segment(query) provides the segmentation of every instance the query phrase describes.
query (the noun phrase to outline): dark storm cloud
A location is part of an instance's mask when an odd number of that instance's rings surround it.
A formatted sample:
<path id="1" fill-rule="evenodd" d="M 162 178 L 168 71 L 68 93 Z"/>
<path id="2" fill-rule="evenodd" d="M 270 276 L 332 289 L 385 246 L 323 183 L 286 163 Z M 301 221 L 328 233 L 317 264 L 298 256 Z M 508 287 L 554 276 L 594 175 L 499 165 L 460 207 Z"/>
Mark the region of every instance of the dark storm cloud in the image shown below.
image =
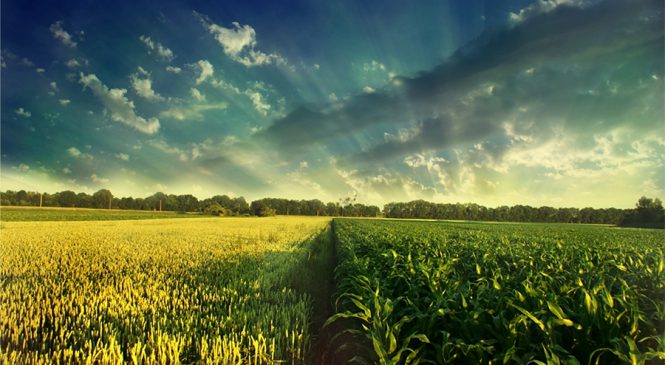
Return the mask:
<path id="1" fill-rule="evenodd" d="M 445 62 L 432 70 L 413 77 L 396 78 L 380 92 L 353 97 L 340 109 L 301 108 L 276 121 L 259 135 L 276 145 L 282 153 L 304 152 L 311 144 L 324 144 L 334 151 L 335 139 L 350 138 L 365 131 L 371 126 L 383 125 L 394 130 L 411 125 L 417 126 L 406 139 L 393 139 L 351 154 L 356 161 L 375 161 L 426 149 L 444 149 L 460 143 L 472 143 L 489 137 L 501 130 L 501 123 L 507 118 L 536 120 L 536 125 L 526 124 L 518 128 L 530 128 L 530 133 L 547 134 L 554 118 L 565 128 L 594 130 L 593 120 L 600 122 L 599 128 L 606 128 L 637 109 L 645 109 L 644 102 L 657 86 L 642 87 L 640 79 L 663 76 L 663 3 L 659 1 L 613 1 L 609 0 L 586 8 L 560 7 L 554 11 L 530 18 L 512 28 L 484 35 L 459 50 Z M 602 84 L 613 79 L 614 85 Z M 652 116 L 659 110 L 651 110 Z"/>

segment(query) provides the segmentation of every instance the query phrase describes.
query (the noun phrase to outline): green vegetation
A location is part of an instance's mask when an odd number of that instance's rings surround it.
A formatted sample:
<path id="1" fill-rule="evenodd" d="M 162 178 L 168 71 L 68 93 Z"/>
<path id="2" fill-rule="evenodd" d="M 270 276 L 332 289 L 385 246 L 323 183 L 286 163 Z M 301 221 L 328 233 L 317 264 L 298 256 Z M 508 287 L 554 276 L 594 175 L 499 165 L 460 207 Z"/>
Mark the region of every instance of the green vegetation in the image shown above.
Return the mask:
<path id="1" fill-rule="evenodd" d="M 192 215 L 170 213 L 62 208 L 3 208 L 0 272 L 0 363 L 175 363 L 268 364 L 283 361 L 288 363 L 337 364 L 350 360 L 383 364 L 438 363 L 460 364 L 510 363 L 555 364 L 656 363 L 665 359 L 665 231 L 568 224 L 460 223 L 387 220 L 335 219 L 331 230 L 327 230 L 329 218 L 281 217 L 220 219 L 198 214 L 195 219 L 164 219 L 121 221 L 116 219 L 178 218 Z M 208 214 L 229 213 L 221 206 L 208 210 Z M 12 222 L 11 220 L 43 220 L 55 222 Z M 58 222 L 81 219 L 87 222 Z"/>
<path id="2" fill-rule="evenodd" d="M 177 214 L 174 212 L 159 212 L 147 211 L 125 210 L 92 209 L 80 208 L 47 208 L 25 207 L 2 207 L 0 210 L 0 219 L 2 222 L 21 221 L 76 221 L 119 220 L 153 219 L 176 218 L 183 218 L 204 217 L 196 214 Z"/>
<path id="3" fill-rule="evenodd" d="M 317 278 L 312 272 L 326 257 L 325 240 L 309 239 L 324 231 L 329 218 L 280 217 L 276 218 L 213 218 L 94 222 L 3 222 L 0 251 L 0 364 L 94 363 L 99 364 L 175 364 L 179 363 L 238 364 L 303 363 L 312 340 L 309 324 L 312 320 L 312 288 Z"/>
<path id="4" fill-rule="evenodd" d="M 640 363 L 665 360 L 665 232 L 656 230 L 630 230 L 593 226 L 518 224 L 442 223 L 337 219 L 334 223 L 340 263 L 337 269 L 339 313 L 329 318 L 328 325 L 344 318 L 352 324 L 346 332 L 356 336 L 356 353 L 362 354 L 362 346 L 371 350 L 363 361 L 382 364 L 432 363 L 463 364 L 513 363 L 520 364 L 575 364 Z"/>
<path id="5" fill-rule="evenodd" d="M 0 193 L 0 206 L 11 206 L 54 207 L 134 210 L 152 211 L 197 212 L 210 215 L 237 216 L 252 214 L 259 216 L 288 215 L 374 217 L 380 216 L 380 207 L 356 203 L 354 198 L 346 197 L 335 203 L 326 204 L 317 199 L 307 200 L 298 200 L 266 198 L 253 201 L 251 207 L 243 197 L 232 198 L 226 195 L 217 195 L 201 200 L 190 194 L 174 195 L 159 192 L 144 198 L 125 197 L 119 198 L 113 196 L 112 192 L 106 189 L 102 189 L 92 194 L 63 191 L 52 194 L 21 190 L 16 192 L 10 190 Z"/>
<path id="6" fill-rule="evenodd" d="M 665 210 L 663 207 L 662 203 L 659 198 L 652 199 L 645 197 L 641 197 L 636 204 L 636 208 L 624 216 L 619 223 L 620 226 L 650 228 L 665 228 Z"/>

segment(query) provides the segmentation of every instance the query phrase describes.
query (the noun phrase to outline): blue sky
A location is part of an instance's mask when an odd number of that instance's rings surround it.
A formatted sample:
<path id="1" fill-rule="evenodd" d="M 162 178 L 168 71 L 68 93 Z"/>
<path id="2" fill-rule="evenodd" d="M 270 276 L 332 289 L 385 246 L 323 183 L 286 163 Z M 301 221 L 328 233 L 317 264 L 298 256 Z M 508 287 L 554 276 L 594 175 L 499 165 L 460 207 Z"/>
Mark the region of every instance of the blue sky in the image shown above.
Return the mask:
<path id="1" fill-rule="evenodd" d="M 106 187 L 119 196 L 147 196 L 157 191 L 206 197 L 217 194 L 242 195 L 251 200 L 265 196 L 333 201 L 349 195 L 372 205 L 420 198 L 440 202 L 475 202 L 486 205 L 517 204 L 565 206 L 631 207 L 640 195 L 665 197 L 664 65 L 663 6 L 661 1 L 538 0 L 534 1 L 417 1 L 405 6 L 403 1 L 263 1 L 118 2 L 82 1 L 58 2 L 4 1 L 2 5 L 1 189 L 96 191 Z"/>

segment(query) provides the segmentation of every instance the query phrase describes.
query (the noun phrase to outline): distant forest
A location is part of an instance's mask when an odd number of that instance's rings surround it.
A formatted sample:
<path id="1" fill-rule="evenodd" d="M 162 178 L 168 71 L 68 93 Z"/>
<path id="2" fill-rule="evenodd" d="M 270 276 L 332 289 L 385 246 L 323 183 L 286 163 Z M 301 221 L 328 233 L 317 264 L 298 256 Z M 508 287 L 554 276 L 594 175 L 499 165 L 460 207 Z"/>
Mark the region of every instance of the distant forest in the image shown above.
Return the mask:
<path id="1" fill-rule="evenodd" d="M 472 203 L 436 203 L 419 200 L 400 203 L 396 202 L 386 204 L 382 211 L 378 206 L 361 204 L 350 198 L 343 198 L 336 202 L 325 203 L 317 199 L 309 200 L 296 200 L 273 198 L 263 198 L 249 203 L 242 197 L 230 197 L 226 195 L 218 195 L 201 200 L 190 194 L 181 195 L 167 194 L 159 192 L 145 198 L 115 197 L 108 189 L 102 189 L 92 194 L 64 191 L 52 194 L 26 191 L 25 190 L 0 192 L 0 205 L 9 206 L 77 207 L 84 208 L 149 210 L 158 211 L 193 212 L 223 216 L 254 215 L 258 216 L 283 215 L 339 216 L 358 217 L 374 217 L 424 219 L 465 220 L 511 222 L 534 222 L 608 224 L 634 227 L 657 228 L 665 228 L 665 213 L 661 200 L 644 197 L 639 199 L 634 209 L 600 208 L 555 208 L 546 206 L 534 207 L 525 205 L 501 206 L 495 208 L 487 207 Z"/>

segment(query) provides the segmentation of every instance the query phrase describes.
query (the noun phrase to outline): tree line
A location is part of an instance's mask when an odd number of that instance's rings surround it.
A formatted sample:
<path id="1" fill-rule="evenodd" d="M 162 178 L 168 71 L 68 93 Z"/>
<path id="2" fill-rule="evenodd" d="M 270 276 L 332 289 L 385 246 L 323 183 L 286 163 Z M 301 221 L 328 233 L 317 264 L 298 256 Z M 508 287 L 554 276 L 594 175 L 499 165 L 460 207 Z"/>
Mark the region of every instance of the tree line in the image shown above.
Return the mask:
<path id="1" fill-rule="evenodd" d="M 376 206 L 360 204 L 348 198 L 336 203 L 324 203 L 318 199 L 308 200 L 298 200 L 267 198 L 256 200 L 249 204 L 244 197 L 237 197 L 233 198 L 226 195 L 218 195 L 201 200 L 190 194 L 176 195 L 159 192 L 144 198 L 122 197 L 116 197 L 107 189 L 102 189 L 91 195 L 83 192 L 79 193 L 68 190 L 50 194 L 21 190 L 0 192 L 0 205 L 7 206 L 75 207 L 82 208 L 146 210 L 155 211 L 196 212 L 222 216 L 239 215 L 249 215 L 266 216 L 278 214 L 283 215 L 341 216 L 364 217 L 378 217 L 381 213 L 380 208 Z"/>
<path id="2" fill-rule="evenodd" d="M 419 200 L 403 203 L 398 202 L 386 204 L 383 213 L 386 218 L 407 218 L 430 219 L 514 222 L 574 223 L 601 224 L 608 224 L 624 226 L 658 228 L 665 228 L 665 219 L 663 207 L 660 200 L 641 197 L 634 209 L 603 208 L 599 209 L 588 207 L 580 209 L 576 208 L 556 208 L 547 206 L 535 207 L 525 205 L 501 206 L 494 208 L 482 206 L 474 203 L 435 203 Z"/>
<path id="3" fill-rule="evenodd" d="M 218 195 L 201 200 L 191 194 L 177 195 L 159 192 L 145 198 L 115 197 L 108 189 L 101 189 L 93 194 L 79 193 L 67 190 L 52 194 L 26 191 L 25 190 L 0 192 L 0 206 L 35 206 L 68 207 L 188 212 L 197 212 L 221 216 L 242 215 L 268 216 L 275 215 L 345 216 L 354 217 L 372 217 L 457 220 L 565 223 L 610 224 L 630 227 L 665 228 L 665 213 L 661 200 L 643 197 L 639 199 L 634 209 L 600 208 L 557 208 L 545 206 L 535 207 L 526 205 L 500 206 L 495 208 L 487 207 L 473 203 L 435 203 L 422 200 L 407 202 L 395 202 L 384 205 L 383 211 L 378 206 L 356 203 L 355 198 L 345 197 L 336 202 L 325 203 L 317 199 L 309 200 L 298 200 L 274 198 L 265 198 L 253 201 L 249 204 L 244 197 L 230 197 L 226 195 Z"/>

